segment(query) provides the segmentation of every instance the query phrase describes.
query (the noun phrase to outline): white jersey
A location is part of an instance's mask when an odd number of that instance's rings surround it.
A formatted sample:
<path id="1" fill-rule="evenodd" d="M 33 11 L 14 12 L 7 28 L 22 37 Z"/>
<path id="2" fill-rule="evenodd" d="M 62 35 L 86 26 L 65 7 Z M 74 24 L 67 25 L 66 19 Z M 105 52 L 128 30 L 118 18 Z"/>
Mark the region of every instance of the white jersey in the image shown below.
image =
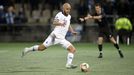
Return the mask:
<path id="1" fill-rule="evenodd" d="M 61 12 L 59 12 L 55 17 L 54 19 L 60 20 L 58 21 L 65 24 L 62 26 L 55 26 L 55 27 L 52 33 L 54 33 L 56 37 L 56 38 L 60 38 L 64 39 L 66 35 L 66 34 L 68 31 L 70 25 L 70 21 L 71 17 L 70 15 L 66 16 Z"/>

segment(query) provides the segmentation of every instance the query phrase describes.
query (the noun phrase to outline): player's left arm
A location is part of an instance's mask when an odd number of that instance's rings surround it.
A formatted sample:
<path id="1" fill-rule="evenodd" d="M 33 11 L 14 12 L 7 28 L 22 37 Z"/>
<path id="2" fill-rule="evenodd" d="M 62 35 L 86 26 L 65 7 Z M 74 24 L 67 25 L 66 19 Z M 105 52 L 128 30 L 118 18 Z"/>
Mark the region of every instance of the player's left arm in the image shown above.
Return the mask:
<path id="1" fill-rule="evenodd" d="M 91 19 L 98 19 L 99 20 L 106 16 L 106 15 L 103 11 L 101 14 L 97 15 L 90 16 L 93 18 Z"/>
<path id="2" fill-rule="evenodd" d="M 92 19 L 101 19 L 102 17 L 102 15 L 98 15 L 100 16 L 92 16 Z"/>
<path id="3" fill-rule="evenodd" d="M 69 29 L 69 30 L 73 35 L 77 35 L 78 33 L 75 31 L 74 30 L 70 24 Z"/>
<path id="4" fill-rule="evenodd" d="M 85 20 L 91 19 L 92 17 L 89 13 L 87 16 L 83 18 L 79 18 L 80 21 L 83 22 Z"/>
<path id="5" fill-rule="evenodd" d="M 84 20 L 93 19 L 100 19 L 104 16 L 103 15 L 99 15 L 97 16 L 88 14 L 87 16 L 83 18 L 79 18 L 79 20 L 83 22 Z"/>

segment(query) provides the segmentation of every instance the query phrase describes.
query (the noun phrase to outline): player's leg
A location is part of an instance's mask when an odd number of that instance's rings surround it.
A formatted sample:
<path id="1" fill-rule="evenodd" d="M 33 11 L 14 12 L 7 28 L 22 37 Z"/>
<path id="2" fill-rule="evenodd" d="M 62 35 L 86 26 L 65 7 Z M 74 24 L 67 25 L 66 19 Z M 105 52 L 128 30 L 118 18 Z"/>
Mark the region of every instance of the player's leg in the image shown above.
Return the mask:
<path id="1" fill-rule="evenodd" d="M 74 46 L 68 41 L 66 40 L 62 40 L 60 43 L 63 47 L 67 49 L 68 51 L 67 59 L 66 68 L 71 69 L 72 67 L 72 69 L 77 67 L 77 66 L 72 64 L 73 58 L 74 58 L 74 54 L 76 50 Z"/>
<path id="2" fill-rule="evenodd" d="M 119 54 L 122 59 L 124 56 L 120 48 L 119 47 L 119 46 L 115 40 L 113 36 L 111 38 L 110 36 L 110 40 L 114 45 L 114 46 L 118 51 Z"/>
<path id="3" fill-rule="evenodd" d="M 77 66 L 72 64 L 73 58 L 74 58 L 74 54 L 76 50 L 74 46 L 72 45 L 71 45 L 67 48 L 68 52 L 67 59 L 66 67 L 69 68 L 76 68 Z"/>
<path id="4" fill-rule="evenodd" d="M 22 55 L 22 57 L 28 53 L 30 52 L 37 51 L 42 51 L 46 49 L 46 47 L 42 44 L 40 45 L 35 45 L 31 47 L 27 47 L 23 50 Z"/>
<path id="5" fill-rule="evenodd" d="M 98 44 L 99 54 L 98 58 L 102 58 L 103 56 L 102 52 L 103 44 L 102 46 L 103 42 L 103 37 L 98 37 Z"/>
<path id="6" fill-rule="evenodd" d="M 28 53 L 31 52 L 37 51 L 41 51 L 45 50 L 45 49 L 53 44 L 53 39 L 54 39 L 52 35 L 50 35 L 45 41 L 43 44 L 39 45 L 35 45 L 31 47 L 27 47 L 23 50 L 22 55 L 22 57 Z"/>

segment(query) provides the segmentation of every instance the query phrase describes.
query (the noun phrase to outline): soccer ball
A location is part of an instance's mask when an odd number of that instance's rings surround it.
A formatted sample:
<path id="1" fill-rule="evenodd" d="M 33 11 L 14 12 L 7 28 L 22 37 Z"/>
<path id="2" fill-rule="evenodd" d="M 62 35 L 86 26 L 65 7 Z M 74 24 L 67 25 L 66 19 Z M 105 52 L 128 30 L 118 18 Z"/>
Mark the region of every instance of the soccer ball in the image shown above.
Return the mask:
<path id="1" fill-rule="evenodd" d="M 82 72 L 88 72 L 89 70 L 89 64 L 85 63 L 81 63 L 83 64 L 80 64 L 80 68 Z"/>

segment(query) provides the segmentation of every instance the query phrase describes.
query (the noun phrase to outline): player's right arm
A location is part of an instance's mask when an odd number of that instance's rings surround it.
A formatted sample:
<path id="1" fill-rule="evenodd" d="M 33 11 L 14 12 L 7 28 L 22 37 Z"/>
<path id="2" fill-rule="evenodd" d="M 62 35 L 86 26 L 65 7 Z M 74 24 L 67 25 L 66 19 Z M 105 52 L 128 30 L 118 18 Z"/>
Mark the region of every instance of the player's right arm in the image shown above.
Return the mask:
<path id="1" fill-rule="evenodd" d="M 60 11 L 55 17 L 53 21 L 53 25 L 58 26 L 64 26 L 65 22 L 64 24 L 64 21 L 62 21 L 62 15 Z"/>
<path id="2" fill-rule="evenodd" d="M 53 25 L 58 26 L 63 26 L 64 24 L 64 22 L 60 22 L 59 19 L 54 19 L 53 24 Z"/>

